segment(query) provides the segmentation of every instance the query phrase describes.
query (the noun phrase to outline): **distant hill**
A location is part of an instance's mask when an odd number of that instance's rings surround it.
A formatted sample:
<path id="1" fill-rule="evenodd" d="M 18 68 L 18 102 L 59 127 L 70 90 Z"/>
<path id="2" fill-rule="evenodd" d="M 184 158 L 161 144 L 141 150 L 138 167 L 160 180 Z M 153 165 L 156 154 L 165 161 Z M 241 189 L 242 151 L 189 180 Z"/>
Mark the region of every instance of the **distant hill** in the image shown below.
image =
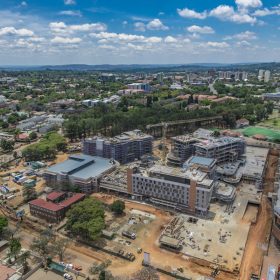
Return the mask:
<path id="1" fill-rule="evenodd" d="M 177 64 L 128 64 L 112 65 L 108 64 L 98 65 L 74 64 L 66 65 L 53 65 L 31 66 L 0 66 L 0 70 L 5 71 L 89 71 L 126 72 L 136 71 L 163 72 L 172 71 L 176 72 L 183 71 L 200 71 L 213 69 L 218 70 L 234 70 L 255 71 L 259 69 L 280 70 L 280 63 L 272 62 L 273 63 L 268 62 L 266 63 L 260 63 L 228 64 L 208 63 L 186 64 L 179 65 Z"/>

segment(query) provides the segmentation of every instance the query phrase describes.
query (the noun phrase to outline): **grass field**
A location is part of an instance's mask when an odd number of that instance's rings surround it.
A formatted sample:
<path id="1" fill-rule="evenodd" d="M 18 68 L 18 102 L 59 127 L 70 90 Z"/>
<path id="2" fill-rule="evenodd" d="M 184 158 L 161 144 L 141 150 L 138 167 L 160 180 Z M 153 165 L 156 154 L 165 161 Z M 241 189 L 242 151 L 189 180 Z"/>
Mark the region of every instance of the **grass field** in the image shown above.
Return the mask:
<path id="1" fill-rule="evenodd" d="M 280 131 L 275 130 L 267 128 L 261 127 L 254 127 L 253 126 L 242 129 L 237 130 L 240 131 L 244 136 L 249 137 L 250 137 L 256 134 L 260 134 L 265 135 L 268 139 L 272 141 L 279 140 L 280 140 Z"/>

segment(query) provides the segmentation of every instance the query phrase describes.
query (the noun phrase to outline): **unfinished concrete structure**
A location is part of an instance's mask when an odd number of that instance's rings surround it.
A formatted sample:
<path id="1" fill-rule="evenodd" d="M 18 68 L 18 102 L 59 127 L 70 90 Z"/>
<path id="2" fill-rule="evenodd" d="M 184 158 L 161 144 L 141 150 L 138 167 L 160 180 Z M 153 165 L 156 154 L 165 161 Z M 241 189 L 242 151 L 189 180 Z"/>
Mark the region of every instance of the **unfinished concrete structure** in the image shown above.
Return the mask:
<path id="1" fill-rule="evenodd" d="M 113 138 L 97 137 L 86 139 L 83 143 L 83 153 L 89 155 L 94 156 L 98 156 L 110 159 L 114 159 L 123 164 L 134 161 L 136 159 L 140 159 L 143 155 L 152 153 L 152 143 L 153 137 L 149 135 L 143 133 L 139 130 L 132 130 L 134 131 L 126 132 Z"/>
<path id="2" fill-rule="evenodd" d="M 194 144 L 195 150 L 195 154 L 198 156 L 210 158 L 215 158 L 217 161 L 217 163 L 226 162 L 233 162 L 237 160 L 244 154 L 245 150 L 246 144 L 244 140 L 240 138 L 228 137 L 221 137 L 217 138 L 211 138 L 207 140 Z"/>
<path id="3" fill-rule="evenodd" d="M 192 134 L 188 135 L 183 135 L 171 138 L 172 142 L 171 147 L 171 151 L 167 157 L 167 164 L 177 166 L 182 166 L 185 161 L 189 158 L 194 155 L 207 158 L 211 158 L 216 159 L 217 163 L 234 162 L 238 160 L 245 153 L 246 144 L 244 140 L 240 138 L 221 136 L 223 137 L 213 137 L 213 132 L 205 129 L 199 129 Z"/>

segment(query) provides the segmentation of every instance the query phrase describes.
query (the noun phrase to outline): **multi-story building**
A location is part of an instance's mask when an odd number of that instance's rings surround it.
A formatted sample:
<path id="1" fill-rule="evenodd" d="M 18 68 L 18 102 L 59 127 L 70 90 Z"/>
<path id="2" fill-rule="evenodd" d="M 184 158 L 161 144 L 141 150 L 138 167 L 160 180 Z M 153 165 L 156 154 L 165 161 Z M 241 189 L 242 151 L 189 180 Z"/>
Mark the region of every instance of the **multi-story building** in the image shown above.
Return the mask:
<path id="1" fill-rule="evenodd" d="M 63 220 L 67 211 L 69 210 L 72 205 L 84 199 L 86 194 L 77 193 L 73 194 L 71 193 L 57 192 L 53 192 L 47 196 L 46 200 L 40 198 L 33 200 L 29 202 L 29 206 L 31 215 L 44 219 L 48 222 L 57 223 Z"/>
<path id="2" fill-rule="evenodd" d="M 147 200 L 154 204 L 173 208 L 181 211 L 193 213 L 206 214 L 208 211 L 211 198 L 216 182 L 208 177 L 207 173 L 202 171 L 198 168 L 193 167 L 186 169 L 176 168 L 159 165 L 155 165 L 147 170 L 141 172 L 139 168 L 131 169 L 131 172 L 128 171 L 128 177 L 127 181 L 128 185 L 128 190 L 134 195 L 143 200 Z"/>
<path id="3" fill-rule="evenodd" d="M 233 162 L 240 158 L 243 153 L 244 155 L 246 144 L 244 140 L 240 138 L 228 137 L 220 137 L 218 138 L 213 138 L 194 144 L 195 151 L 195 155 L 208 158 L 213 158 L 217 160 L 217 163 L 228 162 Z"/>
<path id="4" fill-rule="evenodd" d="M 270 81 L 271 73 L 268 69 L 266 72 L 265 70 L 264 77 L 264 82 L 266 82 L 266 83 Z"/>
<path id="5" fill-rule="evenodd" d="M 65 161 L 52 166 L 45 170 L 43 175 L 45 179 L 48 186 L 66 185 L 69 186 L 69 185 L 79 187 L 80 191 L 84 193 L 89 193 L 98 191 L 99 181 L 103 175 L 109 173 L 115 169 L 118 162 L 100 157 L 85 155 L 81 154 L 79 155 L 72 155 Z"/>
<path id="6" fill-rule="evenodd" d="M 147 92 L 151 91 L 152 88 L 151 87 L 148 83 L 134 83 L 126 85 L 128 86 L 128 89 L 135 90 L 141 90 L 145 92 Z"/>
<path id="7" fill-rule="evenodd" d="M 153 137 L 149 135 L 143 133 L 139 130 L 133 130 L 135 131 L 126 132 L 120 135 L 113 138 L 107 138 L 97 137 L 86 139 L 83 143 L 83 152 L 88 155 L 104 157 L 104 158 L 113 159 L 123 164 L 133 161 L 136 159 L 140 159 L 143 155 L 152 153 L 152 143 Z"/>
<path id="8" fill-rule="evenodd" d="M 259 81 L 263 81 L 267 83 L 268 82 L 270 81 L 271 73 L 269 70 L 265 70 L 267 71 L 261 69 L 259 70 L 258 79 Z"/>
<path id="9" fill-rule="evenodd" d="M 217 163 L 225 162 L 229 161 L 230 162 L 236 161 L 245 151 L 245 147 L 246 145 L 244 140 L 240 138 L 228 137 L 220 137 L 216 138 L 207 130 L 199 129 L 191 135 L 183 135 L 172 138 L 171 151 L 167 157 L 167 161 L 169 165 L 182 166 L 185 161 L 194 155 L 201 157 L 217 159 Z"/>
<path id="10" fill-rule="evenodd" d="M 194 144 L 195 144 L 199 141 L 198 139 L 188 135 L 183 135 L 179 136 L 173 137 L 171 139 L 171 151 L 168 155 L 167 158 L 168 164 L 177 166 L 181 166 L 185 161 L 193 155 L 195 154 L 195 148 Z"/>

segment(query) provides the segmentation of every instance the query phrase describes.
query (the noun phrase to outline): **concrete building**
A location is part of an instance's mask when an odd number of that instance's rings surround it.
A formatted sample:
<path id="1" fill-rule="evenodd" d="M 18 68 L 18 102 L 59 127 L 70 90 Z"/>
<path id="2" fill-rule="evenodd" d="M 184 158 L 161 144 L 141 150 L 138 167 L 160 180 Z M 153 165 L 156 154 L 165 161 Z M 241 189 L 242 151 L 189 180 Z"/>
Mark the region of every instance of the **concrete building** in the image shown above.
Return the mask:
<path id="1" fill-rule="evenodd" d="M 268 82 L 270 81 L 271 76 L 271 72 L 268 70 L 266 70 L 266 71 L 261 69 L 259 70 L 258 79 L 259 81 L 263 81 L 267 83 Z"/>
<path id="2" fill-rule="evenodd" d="M 208 177 L 207 173 L 202 171 L 198 168 L 192 167 L 187 169 L 175 168 L 159 165 L 155 165 L 149 169 L 142 171 L 138 168 L 132 169 L 128 173 L 128 189 L 133 195 L 138 197 L 139 199 L 146 200 L 154 204 L 163 206 L 186 212 L 202 214 L 207 214 L 212 195 L 216 182 Z"/>
<path id="3" fill-rule="evenodd" d="M 226 162 L 233 162 L 239 159 L 245 151 L 246 144 L 244 140 L 240 138 L 228 137 L 221 137 L 217 138 L 214 138 L 207 140 L 194 144 L 195 151 L 195 155 L 203 157 L 212 158 L 216 159 L 217 163 Z"/>
<path id="4" fill-rule="evenodd" d="M 88 155 L 104 157 L 104 158 L 113 159 L 123 164 L 133 161 L 136 159 L 140 159 L 143 155 L 152 153 L 152 143 L 153 137 L 149 135 L 143 133 L 139 130 L 133 130 L 135 131 L 126 132 L 120 135 L 113 138 L 96 137 L 87 139 L 83 142 L 83 152 Z"/>
<path id="5" fill-rule="evenodd" d="M 240 138 L 232 137 L 228 137 L 224 136 L 216 138 L 212 136 L 213 132 L 203 129 L 199 129 L 190 135 L 184 135 L 171 138 L 172 142 L 171 147 L 171 151 L 167 157 L 167 161 L 169 165 L 181 166 L 187 159 L 194 155 L 201 157 L 210 158 L 216 159 L 218 163 L 230 161 L 231 162 L 235 161 L 240 158 L 245 151 L 246 144 L 244 140 Z"/>
<path id="6" fill-rule="evenodd" d="M 135 90 L 141 90 L 145 92 L 150 92 L 152 88 L 151 87 L 148 83 L 134 83 L 126 85 L 128 86 L 128 89 Z"/>
<path id="7" fill-rule="evenodd" d="M 45 179 L 48 186 L 66 185 L 70 185 L 74 186 L 79 187 L 81 192 L 85 193 L 89 193 L 98 191 L 99 181 L 103 175 L 109 173 L 115 169 L 117 165 L 117 162 L 107 159 L 99 157 L 80 154 L 78 155 L 73 155 L 69 156 L 68 160 L 58 164 L 52 166 L 45 170 L 43 176 Z"/>
<path id="8" fill-rule="evenodd" d="M 266 82 L 266 83 L 270 81 L 271 75 L 271 73 L 268 69 L 266 72 L 265 70 L 264 77 L 264 82 Z"/>
<path id="9" fill-rule="evenodd" d="M 199 140 L 195 138 L 190 135 L 182 135 L 180 136 L 172 137 L 171 140 L 171 151 L 167 156 L 167 161 L 169 165 L 180 166 L 189 158 L 193 155 L 195 154 L 195 149 L 194 144 L 196 144 Z"/>
<path id="10" fill-rule="evenodd" d="M 29 206 L 31 215 L 40 218 L 44 219 L 48 222 L 57 223 L 63 220 L 67 211 L 69 210 L 72 205 L 84 199 L 86 194 L 79 193 L 75 193 L 53 192 L 48 195 L 46 200 L 40 198 L 33 200 L 29 202 Z"/>
<path id="11" fill-rule="evenodd" d="M 272 203 L 274 212 L 273 219 L 272 234 L 275 240 L 275 243 L 276 245 L 279 249 L 280 251 L 280 158 L 278 161 L 278 169 L 276 172 L 275 191 L 275 192 L 272 198 Z"/>

